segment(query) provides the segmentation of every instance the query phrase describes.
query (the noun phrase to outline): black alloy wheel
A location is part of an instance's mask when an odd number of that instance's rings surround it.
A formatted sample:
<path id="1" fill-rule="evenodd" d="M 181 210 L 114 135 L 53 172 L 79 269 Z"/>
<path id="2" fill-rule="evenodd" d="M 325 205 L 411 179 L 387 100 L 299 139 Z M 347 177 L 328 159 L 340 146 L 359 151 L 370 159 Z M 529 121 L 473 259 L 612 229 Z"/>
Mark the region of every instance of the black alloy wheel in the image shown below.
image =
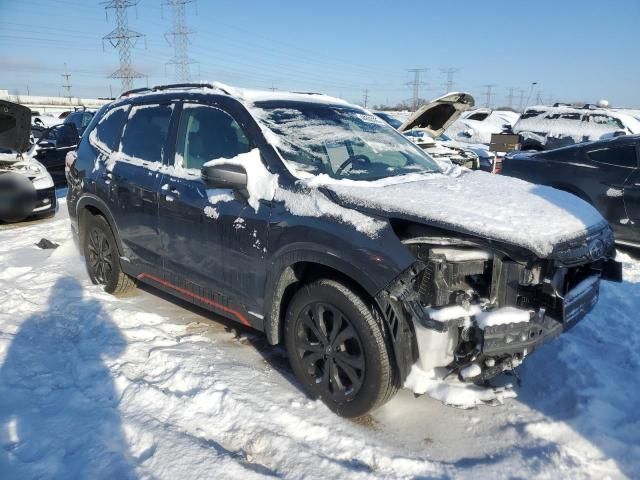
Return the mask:
<path id="1" fill-rule="evenodd" d="M 363 415 L 387 402 L 397 392 L 398 384 L 396 367 L 392 360 L 390 346 L 379 315 L 370 299 L 364 294 L 345 283 L 332 279 L 319 279 L 303 286 L 295 293 L 288 304 L 284 328 L 284 338 L 290 363 L 295 374 L 305 391 L 313 398 L 320 398 L 331 410 L 345 417 L 355 417 Z"/>
<path id="2" fill-rule="evenodd" d="M 112 248 L 106 235 L 102 229 L 95 227 L 90 231 L 88 240 L 89 266 L 98 284 L 106 285 L 111 278 L 114 270 L 114 258 Z"/>
<path id="3" fill-rule="evenodd" d="M 296 326 L 296 352 L 299 357 L 305 371 L 319 387 L 324 390 L 327 395 L 338 402 L 350 401 L 360 390 L 365 376 L 365 358 L 360 338 L 348 318 L 334 306 L 323 302 L 316 302 L 309 305 L 300 312 Z"/>

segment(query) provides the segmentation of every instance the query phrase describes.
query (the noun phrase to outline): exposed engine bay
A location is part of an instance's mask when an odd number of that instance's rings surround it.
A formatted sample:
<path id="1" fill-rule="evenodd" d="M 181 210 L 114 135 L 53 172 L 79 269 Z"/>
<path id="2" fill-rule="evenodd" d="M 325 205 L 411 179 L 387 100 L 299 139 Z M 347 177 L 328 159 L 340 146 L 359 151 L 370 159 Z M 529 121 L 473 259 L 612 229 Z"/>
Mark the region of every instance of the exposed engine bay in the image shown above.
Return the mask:
<path id="1" fill-rule="evenodd" d="M 417 259 L 416 264 L 399 278 L 392 287 L 382 294 L 388 308 L 386 315 L 393 312 L 397 325 L 394 340 L 402 341 L 401 318 L 407 319 L 413 334 L 413 360 L 425 371 L 445 367 L 448 375 L 455 374 L 463 381 L 480 382 L 517 367 L 537 346 L 571 328 L 589 312 L 598 300 L 600 279 L 622 281 L 620 264 L 614 261 L 613 237 L 607 229 L 556 250 L 551 258 L 539 259 L 487 248 L 465 240 L 422 237 L 407 239 L 403 241 Z"/>

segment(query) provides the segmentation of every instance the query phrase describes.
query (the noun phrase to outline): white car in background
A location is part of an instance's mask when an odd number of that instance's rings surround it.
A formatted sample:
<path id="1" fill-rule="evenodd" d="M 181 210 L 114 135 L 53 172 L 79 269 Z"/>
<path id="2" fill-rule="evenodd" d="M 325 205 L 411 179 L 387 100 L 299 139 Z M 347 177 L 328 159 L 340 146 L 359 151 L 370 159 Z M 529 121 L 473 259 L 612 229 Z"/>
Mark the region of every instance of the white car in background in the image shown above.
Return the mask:
<path id="1" fill-rule="evenodd" d="M 54 215 L 57 209 L 57 202 L 55 188 L 53 180 L 46 168 L 27 151 L 29 144 L 31 112 L 27 107 L 6 101 L 0 101 L 0 222 L 17 222 L 29 217 L 46 217 Z"/>
<path id="2" fill-rule="evenodd" d="M 465 112 L 447 129 L 445 133 L 452 141 L 478 145 L 484 144 L 488 146 L 490 144 L 492 134 L 497 134 L 509 131 L 518 120 L 520 115 L 516 112 L 505 110 L 492 110 L 488 108 L 477 108 L 479 109 L 469 110 Z"/>
<path id="3" fill-rule="evenodd" d="M 640 134 L 640 121 L 632 115 L 632 111 L 626 112 L 619 110 L 590 105 L 581 107 L 559 104 L 553 106 L 534 106 L 527 108 L 513 128 L 513 132 L 521 136 L 521 150 L 549 150 L 588 141 L 600 140 L 628 134 Z"/>

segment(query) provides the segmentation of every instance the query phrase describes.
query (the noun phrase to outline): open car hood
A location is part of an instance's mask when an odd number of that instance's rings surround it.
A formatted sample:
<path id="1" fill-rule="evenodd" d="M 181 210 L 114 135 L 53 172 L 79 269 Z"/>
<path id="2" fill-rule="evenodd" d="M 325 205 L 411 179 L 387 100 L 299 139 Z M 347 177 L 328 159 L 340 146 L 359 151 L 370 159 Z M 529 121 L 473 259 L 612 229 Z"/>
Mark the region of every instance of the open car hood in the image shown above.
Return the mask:
<path id="1" fill-rule="evenodd" d="M 454 232 L 466 234 L 523 248 L 542 258 L 548 257 L 560 244 L 580 238 L 591 232 L 605 228 L 607 223 L 595 208 L 577 197 L 551 187 L 535 185 L 518 179 L 476 171 L 464 171 L 457 175 L 435 174 L 425 176 L 424 180 L 408 181 L 393 184 L 362 182 L 363 186 L 357 186 L 355 182 L 330 184 L 326 186 L 341 205 L 377 216 L 403 219 Z"/>
<path id="2" fill-rule="evenodd" d="M 442 134 L 461 114 L 474 106 L 475 101 L 472 95 L 468 93 L 460 93 L 456 92 L 447 94 L 432 101 L 424 105 L 404 122 L 398 129 L 401 133 L 413 129 L 420 129 L 426 131 L 431 137 L 435 138 Z"/>
<path id="3" fill-rule="evenodd" d="M 31 129 L 31 110 L 27 107 L 7 101 L 0 100 L 0 148 L 5 149 L 14 150 L 18 152 L 23 152 L 28 149 Z"/>

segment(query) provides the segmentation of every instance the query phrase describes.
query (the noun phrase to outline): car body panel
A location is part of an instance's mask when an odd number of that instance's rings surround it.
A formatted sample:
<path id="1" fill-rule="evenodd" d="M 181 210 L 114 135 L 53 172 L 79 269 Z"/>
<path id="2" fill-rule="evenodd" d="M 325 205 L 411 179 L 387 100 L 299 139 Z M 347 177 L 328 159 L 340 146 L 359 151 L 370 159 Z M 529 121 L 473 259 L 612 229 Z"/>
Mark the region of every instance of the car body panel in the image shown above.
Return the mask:
<path id="1" fill-rule="evenodd" d="M 590 153 L 618 147 L 637 145 L 640 139 L 637 135 L 596 142 L 591 142 L 543 152 L 524 152 L 508 154 L 503 163 L 503 174 L 540 184 L 547 185 L 572 193 L 594 205 L 610 224 L 616 236 L 616 240 L 636 243 L 640 243 L 640 231 L 632 217 L 637 214 L 640 197 L 638 193 L 638 170 L 597 161 L 590 157 Z"/>

